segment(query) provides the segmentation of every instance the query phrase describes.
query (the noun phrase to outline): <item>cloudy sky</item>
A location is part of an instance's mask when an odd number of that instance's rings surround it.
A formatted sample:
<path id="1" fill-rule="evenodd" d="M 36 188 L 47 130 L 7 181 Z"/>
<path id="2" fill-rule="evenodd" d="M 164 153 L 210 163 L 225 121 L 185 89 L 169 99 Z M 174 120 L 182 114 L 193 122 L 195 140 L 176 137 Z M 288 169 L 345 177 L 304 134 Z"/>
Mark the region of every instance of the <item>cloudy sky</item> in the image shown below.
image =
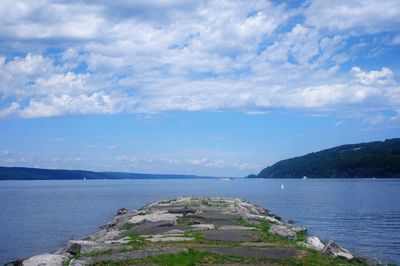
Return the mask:
<path id="1" fill-rule="evenodd" d="M 49 0 L 22 1 L 18 0 L 1 0 L 0 5 L 0 165 L 161 173 L 185 173 L 207 175 L 240 176 L 258 172 L 264 167 L 282 159 L 342 144 L 400 137 L 400 0 L 291 1 L 243 0 L 224 1 L 172 0 L 115 0 L 111 1 Z"/>

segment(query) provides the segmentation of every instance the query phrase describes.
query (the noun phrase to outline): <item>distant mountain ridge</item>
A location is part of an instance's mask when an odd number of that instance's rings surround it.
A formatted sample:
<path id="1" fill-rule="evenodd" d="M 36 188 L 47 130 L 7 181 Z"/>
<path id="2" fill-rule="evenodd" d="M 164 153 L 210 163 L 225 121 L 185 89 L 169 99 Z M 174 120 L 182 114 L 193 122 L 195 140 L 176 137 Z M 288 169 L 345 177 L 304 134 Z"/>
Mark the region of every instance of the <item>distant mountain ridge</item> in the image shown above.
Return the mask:
<path id="1" fill-rule="evenodd" d="M 159 174 L 126 173 L 120 172 L 99 172 L 80 170 L 69 170 L 47 169 L 34 168 L 18 167 L 0 167 L 0 180 L 78 180 L 87 179 L 87 180 L 94 179 L 201 179 L 214 178 L 216 177 L 191 175 Z"/>
<path id="2" fill-rule="evenodd" d="M 345 145 L 339 146 L 302 156 L 280 161 L 264 169 L 257 175 L 251 175 L 247 178 L 302 178 L 305 176 L 309 178 L 400 178 L 400 138 L 396 138 L 383 141 Z"/>

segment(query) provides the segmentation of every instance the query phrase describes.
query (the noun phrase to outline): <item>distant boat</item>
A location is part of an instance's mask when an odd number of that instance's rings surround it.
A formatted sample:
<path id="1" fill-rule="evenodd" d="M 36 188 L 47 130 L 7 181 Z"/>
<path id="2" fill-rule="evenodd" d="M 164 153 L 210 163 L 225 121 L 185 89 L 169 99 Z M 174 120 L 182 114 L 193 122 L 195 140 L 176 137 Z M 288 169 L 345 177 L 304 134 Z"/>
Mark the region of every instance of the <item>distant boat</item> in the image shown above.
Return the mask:
<path id="1" fill-rule="evenodd" d="M 83 180 L 86 180 L 86 178 L 83 178 Z"/>
<path id="2" fill-rule="evenodd" d="M 281 190 L 285 189 L 285 187 L 282 183 L 280 188 L 283 189 Z"/>
<path id="3" fill-rule="evenodd" d="M 308 177 L 307 176 L 303 176 L 303 180 L 308 179 Z"/>
<path id="4" fill-rule="evenodd" d="M 229 178 L 226 177 L 220 177 L 222 178 L 217 178 L 217 180 L 225 181 L 229 181 L 234 179 L 232 178 L 227 177 Z"/>

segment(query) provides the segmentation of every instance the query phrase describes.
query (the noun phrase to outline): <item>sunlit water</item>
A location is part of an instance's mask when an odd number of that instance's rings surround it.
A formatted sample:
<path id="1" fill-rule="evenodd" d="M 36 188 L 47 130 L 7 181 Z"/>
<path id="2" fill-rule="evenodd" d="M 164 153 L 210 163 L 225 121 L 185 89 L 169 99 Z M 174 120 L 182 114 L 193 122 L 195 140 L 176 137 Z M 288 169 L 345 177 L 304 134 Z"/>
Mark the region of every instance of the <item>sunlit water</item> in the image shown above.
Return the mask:
<path id="1" fill-rule="evenodd" d="M 184 195 L 198 195 L 240 197 L 261 205 L 286 219 L 292 219 L 300 225 L 306 225 L 310 234 L 315 234 L 326 240 L 333 240 L 357 254 L 378 257 L 387 263 L 400 263 L 400 180 L 358 179 L 345 180 L 341 179 L 295 180 L 283 179 L 267 180 L 256 179 L 227 181 L 211 180 L 107 180 L 77 181 L 0 181 L 0 264 L 11 260 L 36 254 L 53 251 L 63 246 L 68 239 L 76 239 L 84 237 L 112 218 L 118 208 L 123 207 L 134 209 L 156 200 Z M 282 183 L 286 189 L 280 189 Z"/>

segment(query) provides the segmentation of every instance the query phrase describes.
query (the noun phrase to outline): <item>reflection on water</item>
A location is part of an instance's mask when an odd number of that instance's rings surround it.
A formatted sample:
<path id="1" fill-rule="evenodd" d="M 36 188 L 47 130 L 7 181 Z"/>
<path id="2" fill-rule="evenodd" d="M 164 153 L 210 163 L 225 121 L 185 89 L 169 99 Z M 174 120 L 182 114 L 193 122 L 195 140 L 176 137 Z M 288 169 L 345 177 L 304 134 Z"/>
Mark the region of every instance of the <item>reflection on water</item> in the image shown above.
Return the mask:
<path id="1" fill-rule="evenodd" d="M 0 263 L 17 258 L 55 250 L 65 244 L 68 239 L 84 237 L 109 220 L 120 206 L 133 209 L 156 200 L 184 195 L 223 196 L 244 198 L 267 208 L 286 219 L 291 219 L 308 227 L 310 233 L 315 234 L 326 240 L 333 240 L 356 253 L 378 257 L 387 262 L 400 263 L 400 180 L 390 179 L 381 180 L 343 179 L 337 180 L 319 179 L 293 180 L 283 179 L 269 180 L 256 179 L 227 181 L 215 180 L 113 180 L 69 181 L 0 181 L 0 240 Z M 280 189 L 283 183 L 285 189 Z"/>

